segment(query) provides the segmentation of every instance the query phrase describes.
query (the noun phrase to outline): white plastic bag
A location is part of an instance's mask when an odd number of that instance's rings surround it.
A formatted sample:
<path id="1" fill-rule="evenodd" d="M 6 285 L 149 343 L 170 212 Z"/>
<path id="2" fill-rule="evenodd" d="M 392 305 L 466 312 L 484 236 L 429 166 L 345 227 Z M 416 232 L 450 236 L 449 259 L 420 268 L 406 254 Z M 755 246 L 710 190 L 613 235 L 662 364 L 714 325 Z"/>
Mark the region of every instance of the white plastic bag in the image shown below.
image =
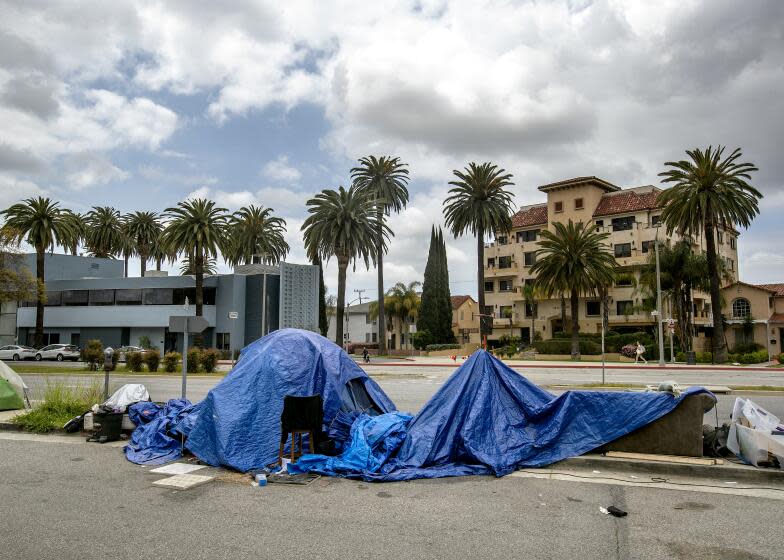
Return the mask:
<path id="1" fill-rule="evenodd" d="M 778 417 L 770 413 L 749 399 L 737 398 L 733 407 L 732 422 L 728 436 L 727 447 L 736 455 L 751 464 L 757 466 L 762 462 L 769 462 L 771 455 L 777 458 L 780 465 L 784 465 L 784 436 L 770 433 L 784 430 Z"/>
<path id="2" fill-rule="evenodd" d="M 121 387 L 104 402 L 104 405 L 113 409 L 123 409 L 132 404 L 141 401 L 147 401 L 151 399 L 146 388 L 143 384 L 126 384 Z"/>

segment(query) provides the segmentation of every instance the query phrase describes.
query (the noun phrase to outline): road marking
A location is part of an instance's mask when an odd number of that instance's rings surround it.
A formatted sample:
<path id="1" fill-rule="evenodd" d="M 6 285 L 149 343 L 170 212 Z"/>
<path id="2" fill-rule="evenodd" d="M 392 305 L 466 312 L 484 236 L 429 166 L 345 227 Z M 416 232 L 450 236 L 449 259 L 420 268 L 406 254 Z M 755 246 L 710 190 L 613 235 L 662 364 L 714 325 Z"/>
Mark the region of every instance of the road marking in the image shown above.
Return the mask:
<path id="1" fill-rule="evenodd" d="M 19 432 L 0 432 L 0 440 L 17 441 L 27 441 L 39 443 L 81 444 L 88 443 L 84 437 L 76 435 L 76 436 L 41 434 L 34 434 Z M 122 439 L 117 441 L 99 444 L 104 447 L 113 447 L 111 448 L 123 447 L 128 443 Z"/>

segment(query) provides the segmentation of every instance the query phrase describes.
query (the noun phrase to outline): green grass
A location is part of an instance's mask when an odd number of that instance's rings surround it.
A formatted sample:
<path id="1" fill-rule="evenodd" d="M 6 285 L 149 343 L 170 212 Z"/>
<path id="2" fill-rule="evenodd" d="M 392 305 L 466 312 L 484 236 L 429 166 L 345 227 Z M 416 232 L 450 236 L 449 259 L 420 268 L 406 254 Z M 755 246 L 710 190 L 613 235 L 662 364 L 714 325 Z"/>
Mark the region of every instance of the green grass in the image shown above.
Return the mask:
<path id="1" fill-rule="evenodd" d="M 18 425 L 24 430 L 37 433 L 45 433 L 61 428 L 68 420 L 85 412 L 94 404 L 103 401 L 103 391 L 98 383 L 86 386 L 73 387 L 59 381 L 47 384 L 43 402 L 32 410 L 14 418 L 13 422 Z"/>

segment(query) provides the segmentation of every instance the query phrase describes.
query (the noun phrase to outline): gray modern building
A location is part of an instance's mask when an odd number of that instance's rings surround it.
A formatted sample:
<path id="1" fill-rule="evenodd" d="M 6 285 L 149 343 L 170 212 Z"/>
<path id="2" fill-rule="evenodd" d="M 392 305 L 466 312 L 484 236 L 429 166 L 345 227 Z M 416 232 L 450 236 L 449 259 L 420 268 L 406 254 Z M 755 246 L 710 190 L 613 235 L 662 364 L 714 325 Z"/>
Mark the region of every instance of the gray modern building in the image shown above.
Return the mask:
<path id="1" fill-rule="evenodd" d="M 45 342 L 84 345 L 88 340 L 99 339 L 106 346 L 138 345 L 144 337 L 162 352 L 183 349 L 183 334 L 168 332 L 169 318 L 174 315 L 195 315 L 195 278 L 191 276 L 169 276 L 152 270 L 146 277 L 117 277 L 58 279 L 46 282 L 47 297 L 44 321 Z M 267 333 L 277 329 L 291 327 L 318 331 L 318 266 L 282 263 L 278 266 L 252 265 L 237 267 L 233 273 L 205 277 L 203 315 L 210 326 L 202 333 L 204 344 L 228 352 L 240 349 Z M 35 302 L 23 302 L 17 310 L 16 318 L 17 338 L 22 343 L 31 343 L 34 337 L 35 325 Z"/>

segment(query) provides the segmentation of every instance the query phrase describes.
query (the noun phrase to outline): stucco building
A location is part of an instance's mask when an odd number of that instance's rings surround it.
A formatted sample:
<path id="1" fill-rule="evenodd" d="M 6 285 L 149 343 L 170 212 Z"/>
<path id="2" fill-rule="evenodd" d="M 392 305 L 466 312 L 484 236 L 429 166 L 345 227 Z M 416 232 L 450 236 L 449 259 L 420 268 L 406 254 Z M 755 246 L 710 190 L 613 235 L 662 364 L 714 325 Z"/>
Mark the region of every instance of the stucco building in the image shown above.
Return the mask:
<path id="1" fill-rule="evenodd" d="M 772 356 L 776 356 L 782 352 L 782 340 L 784 340 L 784 283 L 752 285 L 742 282 L 736 282 L 722 289 L 723 312 L 726 342 L 729 350 L 733 351 L 736 347 L 757 344 L 769 351 Z"/>
<path id="2" fill-rule="evenodd" d="M 479 324 L 480 320 L 478 304 L 470 295 L 457 295 L 451 296 L 452 312 L 452 329 L 454 333 L 456 341 L 461 344 L 480 344 Z"/>

